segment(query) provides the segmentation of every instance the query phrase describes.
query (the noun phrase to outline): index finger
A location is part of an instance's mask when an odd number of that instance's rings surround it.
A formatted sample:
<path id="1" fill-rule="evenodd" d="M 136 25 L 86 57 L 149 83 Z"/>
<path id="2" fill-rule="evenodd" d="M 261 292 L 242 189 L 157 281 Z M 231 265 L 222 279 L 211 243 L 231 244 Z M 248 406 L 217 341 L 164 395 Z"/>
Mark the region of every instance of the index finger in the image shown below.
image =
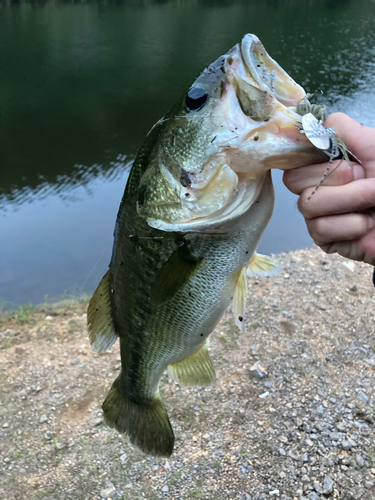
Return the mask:
<path id="1" fill-rule="evenodd" d="M 289 190 L 295 194 L 299 195 L 305 188 L 317 186 L 327 171 L 328 163 L 314 165 L 285 171 L 283 177 L 283 182 Z M 327 176 L 324 181 L 324 186 L 335 186 L 347 184 L 355 180 L 366 178 L 364 168 L 356 163 L 351 162 L 351 167 L 349 168 L 345 160 L 337 160 L 332 162 Z"/>
<path id="2" fill-rule="evenodd" d="M 363 211 L 375 206 L 375 179 L 361 179 L 342 186 L 322 186 L 311 197 L 311 187 L 303 191 L 298 201 L 298 207 L 306 219 L 312 219 L 317 217 Z"/>
<path id="3" fill-rule="evenodd" d="M 323 125 L 327 127 L 333 127 L 338 137 L 343 140 L 347 148 L 363 163 L 365 168 L 368 173 L 365 177 L 375 177 L 375 129 L 364 125 L 356 121 L 343 113 L 334 113 L 329 115 Z"/>

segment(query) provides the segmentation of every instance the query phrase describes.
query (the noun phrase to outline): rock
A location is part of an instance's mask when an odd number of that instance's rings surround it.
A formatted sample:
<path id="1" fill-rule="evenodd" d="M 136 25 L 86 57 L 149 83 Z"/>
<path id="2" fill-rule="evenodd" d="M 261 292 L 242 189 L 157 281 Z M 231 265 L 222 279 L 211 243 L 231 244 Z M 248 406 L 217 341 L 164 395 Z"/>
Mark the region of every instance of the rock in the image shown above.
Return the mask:
<path id="1" fill-rule="evenodd" d="M 53 433 L 48 431 L 47 431 L 44 436 L 45 440 L 52 440 L 53 438 Z"/>
<path id="2" fill-rule="evenodd" d="M 104 421 L 102 417 L 99 417 L 95 419 L 92 422 L 92 424 L 96 427 L 102 424 Z"/>
<path id="3" fill-rule="evenodd" d="M 341 445 L 343 449 L 343 450 L 347 451 L 351 449 L 352 447 L 352 443 L 348 440 L 344 440 L 341 444 Z"/>
<path id="4" fill-rule="evenodd" d="M 259 398 L 265 399 L 263 398 L 265 398 L 270 394 L 269 391 L 266 391 L 266 392 L 260 395 L 259 394 Z"/>
<path id="5" fill-rule="evenodd" d="M 358 399 L 360 399 L 363 403 L 367 405 L 369 401 L 369 399 L 367 395 L 362 391 L 359 391 L 357 394 Z"/>
<path id="6" fill-rule="evenodd" d="M 161 491 L 165 493 L 169 492 L 169 487 L 166 485 L 162 487 Z"/>
<path id="7" fill-rule="evenodd" d="M 64 443 L 58 442 L 55 445 L 55 450 L 58 451 L 59 451 L 65 448 L 67 446 Z"/>
<path id="8" fill-rule="evenodd" d="M 345 432 L 347 427 L 345 423 L 343 422 L 339 422 L 336 424 L 336 428 L 341 432 Z"/>
<path id="9" fill-rule="evenodd" d="M 357 454 L 356 457 L 356 462 L 359 467 L 363 467 L 365 462 L 364 461 L 363 457 L 359 454 Z"/>
<path id="10" fill-rule="evenodd" d="M 79 362 L 80 361 L 76 358 L 72 360 L 71 364 L 74 365 L 78 364 Z"/>
<path id="11" fill-rule="evenodd" d="M 314 488 L 317 493 L 321 494 L 323 493 L 323 489 L 320 483 L 316 482 L 314 484 Z"/>
<path id="12" fill-rule="evenodd" d="M 269 494 L 270 496 L 279 495 L 279 493 L 280 493 L 278 489 L 276 489 L 269 492 Z"/>
<path id="13" fill-rule="evenodd" d="M 321 498 L 316 494 L 318 493 L 312 492 L 308 495 L 307 499 L 308 498 L 310 500 L 318 500 Z"/>
<path id="14" fill-rule="evenodd" d="M 280 455 L 285 456 L 286 456 L 286 452 L 283 448 L 279 448 L 279 451 Z"/>
<path id="15" fill-rule="evenodd" d="M 309 458 L 307 454 L 305 453 L 302 457 L 302 462 L 305 463 L 309 463 Z"/>
<path id="16" fill-rule="evenodd" d="M 260 379 L 268 377 L 268 374 L 264 367 L 261 365 L 259 359 L 250 369 L 250 375 L 256 378 Z"/>
<path id="17" fill-rule="evenodd" d="M 4 428 L 9 428 L 9 424 L 10 426 L 9 422 L 5 422 L 2 426 Z"/>
<path id="18" fill-rule="evenodd" d="M 106 481 L 105 486 L 100 492 L 100 496 L 104 499 L 107 499 L 116 496 L 116 489 L 112 482 L 108 481 Z"/>
<path id="19" fill-rule="evenodd" d="M 352 286 L 348 289 L 352 292 L 356 292 L 358 291 L 358 287 L 355 285 Z"/>
<path id="20" fill-rule="evenodd" d="M 125 453 L 121 455 L 120 458 L 121 463 L 124 463 L 125 462 L 127 458 L 127 453 L 126 455 Z"/>
<path id="21" fill-rule="evenodd" d="M 323 484 L 323 494 L 326 495 L 332 493 L 333 489 L 334 483 L 330 476 L 325 476 Z"/>
<path id="22" fill-rule="evenodd" d="M 339 434 L 335 432 L 331 432 L 329 437 L 330 437 L 331 440 L 335 441 L 339 441 L 341 437 L 340 434 Z"/>
<path id="23" fill-rule="evenodd" d="M 48 417 L 44 414 L 40 417 L 39 422 L 40 423 L 44 423 L 48 421 Z"/>
<path id="24" fill-rule="evenodd" d="M 317 413 L 321 415 L 325 414 L 324 413 L 324 409 L 322 405 L 319 405 L 317 408 Z"/>

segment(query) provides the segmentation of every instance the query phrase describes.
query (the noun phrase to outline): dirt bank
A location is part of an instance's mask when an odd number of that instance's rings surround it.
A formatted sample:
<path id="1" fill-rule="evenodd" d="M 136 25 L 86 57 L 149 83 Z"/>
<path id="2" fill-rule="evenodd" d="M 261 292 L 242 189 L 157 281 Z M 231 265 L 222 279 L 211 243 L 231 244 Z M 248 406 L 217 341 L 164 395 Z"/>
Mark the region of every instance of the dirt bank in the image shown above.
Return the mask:
<path id="1" fill-rule="evenodd" d="M 375 448 L 374 444 L 375 362 L 374 318 L 375 292 L 371 282 L 372 268 L 334 256 L 326 256 L 316 247 L 277 256 L 283 272 L 275 278 L 249 279 L 249 297 L 244 331 L 239 333 L 229 310 L 211 336 L 211 355 L 217 371 L 216 385 L 208 388 L 182 389 L 164 377 L 161 389 L 177 437 L 175 451 L 170 460 L 148 458 L 130 445 L 127 439 L 103 424 L 100 406 L 120 367 L 118 344 L 102 356 L 92 355 L 86 336 L 86 303 L 74 302 L 42 311 L 26 311 L 13 318 L 3 318 L 0 329 L 0 499 L 72 500 L 109 498 L 116 499 L 261 499 L 270 498 L 295 499 L 375 499 Z M 270 376 L 261 379 L 250 369 L 258 359 Z"/>

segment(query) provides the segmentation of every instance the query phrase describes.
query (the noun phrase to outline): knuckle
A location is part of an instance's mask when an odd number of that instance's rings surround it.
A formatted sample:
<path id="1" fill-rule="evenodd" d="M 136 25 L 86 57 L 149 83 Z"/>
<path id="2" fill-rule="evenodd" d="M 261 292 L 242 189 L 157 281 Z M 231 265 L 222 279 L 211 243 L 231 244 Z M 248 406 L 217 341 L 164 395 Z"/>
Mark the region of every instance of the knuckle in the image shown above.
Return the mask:
<path id="1" fill-rule="evenodd" d="M 303 190 L 303 183 L 301 183 L 301 174 L 300 170 L 303 170 L 301 169 L 294 169 L 290 170 L 284 171 L 283 178 L 283 182 L 285 185 L 293 194 L 300 195 L 302 190 Z"/>
<path id="2" fill-rule="evenodd" d="M 311 187 L 310 189 L 305 189 L 301 194 L 298 200 L 298 208 L 302 214 L 305 218 L 306 219 L 312 219 L 314 216 L 314 208 L 313 201 L 312 199 L 308 199 L 311 195 L 312 191 Z"/>
<path id="3" fill-rule="evenodd" d="M 322 245 L 327 243 L 327 238 L 325 234 L 325 223 L 324 218 L 316 218 L 318 219 L 314 219 L 307 222 L 307 226 L 309 233 L 311 237 L 318 246 Z"/>
<path id="4" fill-rule="evenodd" d="M 338 176 L 337 183 L 338 185 L 342 185 L 347 184 L 353 181 L 354 179 L 354 173 L 353 168 L 355 167 L 348 168 L 346 161 L 343 165 L 343 161 L 337 170 L 337 178 Z"/>
<path id="5" fill-rule="evenodd" d="M 371 201 L 375 206 L 375 179 L 367 179 L 367 181 L 363 186 L 363 194 L 371 204 Z"/>

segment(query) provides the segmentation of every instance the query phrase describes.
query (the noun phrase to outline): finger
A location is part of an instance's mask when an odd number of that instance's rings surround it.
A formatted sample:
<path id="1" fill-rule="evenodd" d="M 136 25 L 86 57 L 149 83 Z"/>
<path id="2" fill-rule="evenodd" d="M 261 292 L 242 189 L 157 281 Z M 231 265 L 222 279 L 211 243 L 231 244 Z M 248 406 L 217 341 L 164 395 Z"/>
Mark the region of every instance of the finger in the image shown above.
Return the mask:
<path id="1" fill-rule="evenodd" d="M 283 181 L 288 189 L 295 194 L 299 194 L 308 187 L 313 187 L 317 186 L 326 172 L 328 163 L 317 165 L 313 165 L 301 168 L 284 171 Z M 365 178 L 365 172 L 362 166 L 353 162 L 351 164 L 351 168 L 349 168 L 346 162 L 341 160 L 332 161 L 327 177 L 324 181 L 324 186 L 331 186 L 348 184 L 353 181 Z"/>
<path id="2" fill-rule="evenodd" d="M 334 113 L 329 115 L 323 125 L 327 127 L 333 127 L 338 137 L 343 140 L 347 148 L 359 158 L 363 162 L 370 161 L 374 163 L 375 151 L 375 130 L 360 123 L 359 123 L 343 113 Z"/>
<path id="3" fill-rule="evenodd" d="M 312 195 L 312 189 L 308 188 L 303 191 L 298 201 L 298 207 L 306 219 L 311 219 L 322 216 L 335 215 L 348 213 L 362 211 L 375 206 L 375 178 L 369 179 L 361 179 L 342 186 L 322 186 Z"/>
<path id="4" fill-rule="evenodd" d="M 375 221 L 370 215 L 362 214 L 348 214 L 344 215 L 321 217 L 307 221 L 307 225 L 309 232 L 315 243 L 319 246 L 338 241 L 349 241 L 359 239 L 371 231 L 375 225 Z"/>
<path id="5" fill-rule="evenodd" d="M 341 241 L 320 245 L 323 251 L 327 253 L 337 253 L 344 257 L 354 260 L 361 261 L 375 266 L 375 231 L 372 231 L 363 237 L 356 240 L 348 241 Z"/>

